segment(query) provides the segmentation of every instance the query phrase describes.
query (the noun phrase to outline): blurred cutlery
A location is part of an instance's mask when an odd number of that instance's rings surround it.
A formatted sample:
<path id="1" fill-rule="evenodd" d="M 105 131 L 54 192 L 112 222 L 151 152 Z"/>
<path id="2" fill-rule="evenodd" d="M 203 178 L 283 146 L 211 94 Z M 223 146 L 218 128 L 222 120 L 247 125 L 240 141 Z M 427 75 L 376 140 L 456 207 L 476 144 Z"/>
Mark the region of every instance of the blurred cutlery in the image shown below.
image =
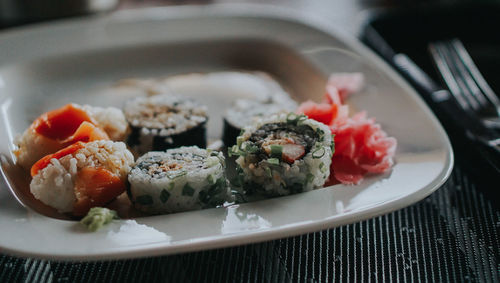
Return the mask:
<path id="1" fill-rule="evenodd" d="M 487 128 L 500 129 L 500 100 L 487 83 L 460 40 L 454 39 L 449 41 L 440 41 L 429 44 L 429 50 L 435 64 L 448 88 L 462 109 L 471 114 L 478 117 Z"/>

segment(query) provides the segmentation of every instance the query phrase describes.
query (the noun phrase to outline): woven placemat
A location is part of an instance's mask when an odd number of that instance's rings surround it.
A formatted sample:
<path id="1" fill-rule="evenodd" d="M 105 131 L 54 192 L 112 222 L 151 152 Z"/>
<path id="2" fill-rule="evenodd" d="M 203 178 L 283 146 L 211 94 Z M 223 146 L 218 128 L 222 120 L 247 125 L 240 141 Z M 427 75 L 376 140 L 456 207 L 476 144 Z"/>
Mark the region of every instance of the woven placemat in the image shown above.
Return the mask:
<path id="1" fill-rule="evenodd" d="M 163 257 L 105 262 L 70 263 L 17 258 L 4 255 L 0 256 L 0 282 L 156 282 L 160 281 L 175 282 L 280 282 L 382 281 L 428 281 L 432 282 L 459 281 L 498 282 L 500 275 L 499 255 L 500 251 L 499 231 L 500 227 L 500 212 L 484 194 L 477 190 L 477 185 L 458 163 L 449 181 L 433 194 L 417 204 L 389 214 L 355 224 L 305 235 L 250 245 Z M 490 190 L 499 189 L 493 182 Z"/>

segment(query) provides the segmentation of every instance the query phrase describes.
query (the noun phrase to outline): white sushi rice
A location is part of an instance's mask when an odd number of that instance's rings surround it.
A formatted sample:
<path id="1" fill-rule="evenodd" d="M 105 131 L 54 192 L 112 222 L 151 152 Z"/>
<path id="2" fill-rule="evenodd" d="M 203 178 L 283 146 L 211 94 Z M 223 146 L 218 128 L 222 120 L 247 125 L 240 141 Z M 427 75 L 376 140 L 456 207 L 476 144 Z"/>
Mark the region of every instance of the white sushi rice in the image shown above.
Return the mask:
<path id="1" fill-rule="evenodd" d="M 153 151 L 142 156 L 137 160 L 136 165 L 129 173 L 130 190 L 129 195 L 137 208 L 147 213 L 154 214 L 171 213 L 204 208 L 221 204 L 231 196 L 224 173 L 225 166 L 223 153 L 201 149 L 195 146 L 174 149 L 170 149 L 165 152 Z M 205 200 L 217 201 L 217 203 L 211 203 Z M 208 195 L 211 199 L 203 198 Z"/>
<path id="2" fill-rule="evenodd" d="M 282 161 L 278 165 L 267 163 L 268 159 L 265 159 L 256 164 L 244 156 L 238 156 L 236 162 L 242 172 L 240 173 L 244 186 L 259 186 L 256 188 L 252 188 L 264 194 L 273 196 L 280 195 L 287 195 L 292 193 L 309 191 L 323 186 L 330 174 L 329 169 L 331 164 L 332 152 L 332 137 L 330 129 L 325 125 L 314 120 L 304 118 L 299 124 L 308 126 L 318 134 L 319 138 L 306 155 L 290 164 Z M 290 114 L 282 113 L 263 118 L 258 120 L 251 125 L 244 128 L 243 134 L 238 137 L 238 143 L 235 147 L 243 149 L 250 143 L 249 139 L 256 131 L 266 124 L 281 123 L 287 123 L 291 115 L 299 116 L 295 114 Z M 320 156 L 312 155 L 319 150 L 324 153 Z"/>
<path id="3" fill-rule="evenodd" d="M 97 122 L 98 126 L 106 132 L 111 140 L 118 141 L 124 141 L 129 131 L 129 127 L 122 110 L 114 107 L 105 107 L 107 108 L 85 105 L 82 108 Z"/>
<path id="4" fill-rule="evenodd" d="M 38 161 L 42 157 L 55 152 L 61 149 L 61 144 L 57 141 L 38 134 L 35 130 L 30 127 L 24 132 L 21 136 L 17 137 L 15 142 L 18 148 L 14 152 L 16 156 L 16 163 L 25 169 L 29 171 L 33 164 Z"/>
<path id="5" fill-rule="evenodd" d="M 48 166 L 39 171 L 33 178 L 30 184 L 30 190 L 35 198 L 50 206 L 55 208 L 62 213 L 72 212 L 76 198 L 74 190 L 74 186 L 79 169 L 86 167 L 103 167 L 119 177 L 124 183 L 130 169 L 134 162 L 133 156 L 128 150 L 123 142 L 116 142 L 103 140 L 86 143 L 84 147 L 59 159 L 53 158 Z"/>

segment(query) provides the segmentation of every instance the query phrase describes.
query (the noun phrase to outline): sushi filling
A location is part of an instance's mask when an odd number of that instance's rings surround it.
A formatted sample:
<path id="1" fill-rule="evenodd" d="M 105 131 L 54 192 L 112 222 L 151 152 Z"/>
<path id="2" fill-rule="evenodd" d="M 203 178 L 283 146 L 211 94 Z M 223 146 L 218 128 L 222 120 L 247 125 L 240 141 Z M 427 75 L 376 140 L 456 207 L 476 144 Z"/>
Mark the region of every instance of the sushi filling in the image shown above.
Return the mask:
<path id="1" fill-rule="evenodd" d="M 270 158 L 277 158 L 290 164 L 299 159 L 309 152 L 318 139 L 317 133 L 309 127 L 304 125 L 298 126 L 292 125 L 285 123 L 273 123 L 264 125 L 251 135 L 249 139 L 253 146 L 256 146 L 258 150 L 250 155 L 249 158 L 254 159 L 254 162 L 258 162 Z"/>
<path id="2" fill-rule="evenodd" d="M 213 157 L 206 157 L 199 155 L 187 153 L 175 152 L 177 153 L 170 154 L 168 159 L 163 158 L 160 156 L 152 156 L 148 159 L 144 159 L 135 166 L 146 174 L 154 178 L 158 179 L 166 177 L 171 178 L 176 177 L 180 174 L 191 171 L 203 169 L 207 169 L 214 162 L 210 163 Z M 215 162 L 218 162 L 218 158 L 216 157 Z"/>

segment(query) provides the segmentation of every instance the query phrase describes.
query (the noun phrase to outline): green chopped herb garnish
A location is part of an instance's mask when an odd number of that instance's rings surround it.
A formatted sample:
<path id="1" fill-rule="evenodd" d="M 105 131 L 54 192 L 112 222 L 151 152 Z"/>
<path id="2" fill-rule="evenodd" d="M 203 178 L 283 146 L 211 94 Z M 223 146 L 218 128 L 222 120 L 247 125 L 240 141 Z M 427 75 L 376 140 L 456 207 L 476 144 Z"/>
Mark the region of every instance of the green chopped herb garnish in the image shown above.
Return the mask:
<path id="1" fill-rule="evenodd" d="M 228 152 L 229 157 L 233 156 L 245 156 L 248 154 L 253 154 L 259 151 L 259 147 L 250 142 L 242 142 L 238 145 L 236 145 L 232 146 Z"/>
<path id="2" fill-rule="evenodd" d="M 292 112 L 288 114 L 286 120 L 287 118 L 287 122 L 290 123 L 295 123 L 297 119 L 298 115 Z"/>
<path id="3" fill-rule="evenodd" d="M 280 159 L 282 158 L 283 146 L 281 145 L 274 145 L 274 144 L 270 146 L 271 152 L 271 157 L 277 158 Z"/>
<path id="4" fill-rule="evenodd" d="M 166 203 L 168 200 L 170 196 L 170 193 L 165 189 L 163 189 L 160 194 L 160 199 L 162 203 Z"/>
<path id="5" fill-rule="evenodd" d="M 237 145 L 233 145 L 230 149 L 229 147 L 228 154 L 228 156 L 231 157 L 234 155 L 237 156 L 238 154 L 237 155 L 238 150 L 238 146 Z"/>
<path id="6" fill-rule="evenodd" d="M 183 170 L 179 171 L 170 171 L 167 175 L 168 178 L 170 179 L 174 179 L 182 176 L 187 175 L 187 171 Z"/>
<path id="7" fill-rule="evenodd" d="M 218 157 L 219 156 L 212 156 L 208 157 L 205 161 L 207 167 L 211 167 L 215 166 L 219 164 L 220 160 Z"/>
<path id="8" fill-rule="evenodd" d="M 215 150 L 210 153 L 210 157 L 215 157 L 219 160 L 218 164 L 219 162 L 225 169 L 225 159 L 223 155 L 218 151 L 215 151 Z M 228 152 L 229 156 L 231 154 L 229 150 Z"/>
<path id="9" fill-rule="evenodd" d="M 223 168 L 226 168 L 226 165 L 224 156 L 220 154 L 218 154 L 217 157 L 219 160 L 219 161 Z"/>
<path id="10" fill-rule="evenodd" d="M 92 207 L 89 211 L 85 217 L 81 219 L 80 223 L 86 226 L 88 230 L 94 232 L 104 226 L 108 224 L 114 219 L 119 219 L 116 211 L 101 207 Z"/>
<path id="11" fill-rule="evenodd" d="M 325 150 L 323 147 L 321 147 L 317 149 L 312 153 L 312 157 L 316 159 L 323 157 L 326 151 Z"/>
<path id="12" fill-rule="evenodd" d="M 168 184 L 167 190 L 170 191 L 174 189 L 175 185 L 175 184 L 176 183 L 172 182 Z"/>
<path id="13" fill-rule="evenodd" d="M 321 162 L 319 166 L 320 171 L 323 173 L 325 173 L 327 170 L 327 168 L 323 162 Z"/>
<path id="14" fill-rule="evenodd" d="M 236 144 L 239 148 L 240 147 L 244 140 L 245 139 L 241 136 L 239 136 L 238 135 Z"/>
<path id="15" fill-rule="evenodd" d="M 232 155 L 237 156 L 246 156 L 247 154 L 248 149 L 246 149 L 250 146 L 242 143 L 238 145 L 234 145 L 229 152 L 229 156 L 231 157 Z M 251 148 L 250 150 L 252 150 Z"/>
<path id="16" fill-rule="evenodd" d="M 267 162 L 270 164 L 277 165 L 279 165 L 280 161 L 279 159 L 275 158 L 270 158 L 268 160 L 267 158 Z"/>
<path id="17" fill-rule="evenodd" d="M 247 144 L 245 148 L 245 151 L 251 154 L 255 153 L 259 151 L 259 147 L 253 144 Z"/>
<path id="18" fill-rule="evenodd" d="M 296 114 L 292 112 L 287 115 L 287 123 L 290 124 L 300 125 L 305 121 L 308 119 L 306 115 L 302 114 Z"/>
<path id="19" fill-rule="evenodd" d="M 149 195 L 140 195 L 142 196 L 137 196 L 135 200 L 138 204 L 145 205 L 152 205 L 153 203 L 153 198 Z"/>
<path id="20" fill-rule="evenodd" d="M 187 196 L 193 196 L 195 191 L 195 189 L 191 187 L 187 182 L 183 188 L 182 193 L 182 195 Z"/>
<path id="21" fill-rule="evenodd" d="M 307 119 L 307 116 L 303 115 L 299 115 L 301 116 L 298 116 L 296 124 L 299 126 L 303 124 Z"/>

